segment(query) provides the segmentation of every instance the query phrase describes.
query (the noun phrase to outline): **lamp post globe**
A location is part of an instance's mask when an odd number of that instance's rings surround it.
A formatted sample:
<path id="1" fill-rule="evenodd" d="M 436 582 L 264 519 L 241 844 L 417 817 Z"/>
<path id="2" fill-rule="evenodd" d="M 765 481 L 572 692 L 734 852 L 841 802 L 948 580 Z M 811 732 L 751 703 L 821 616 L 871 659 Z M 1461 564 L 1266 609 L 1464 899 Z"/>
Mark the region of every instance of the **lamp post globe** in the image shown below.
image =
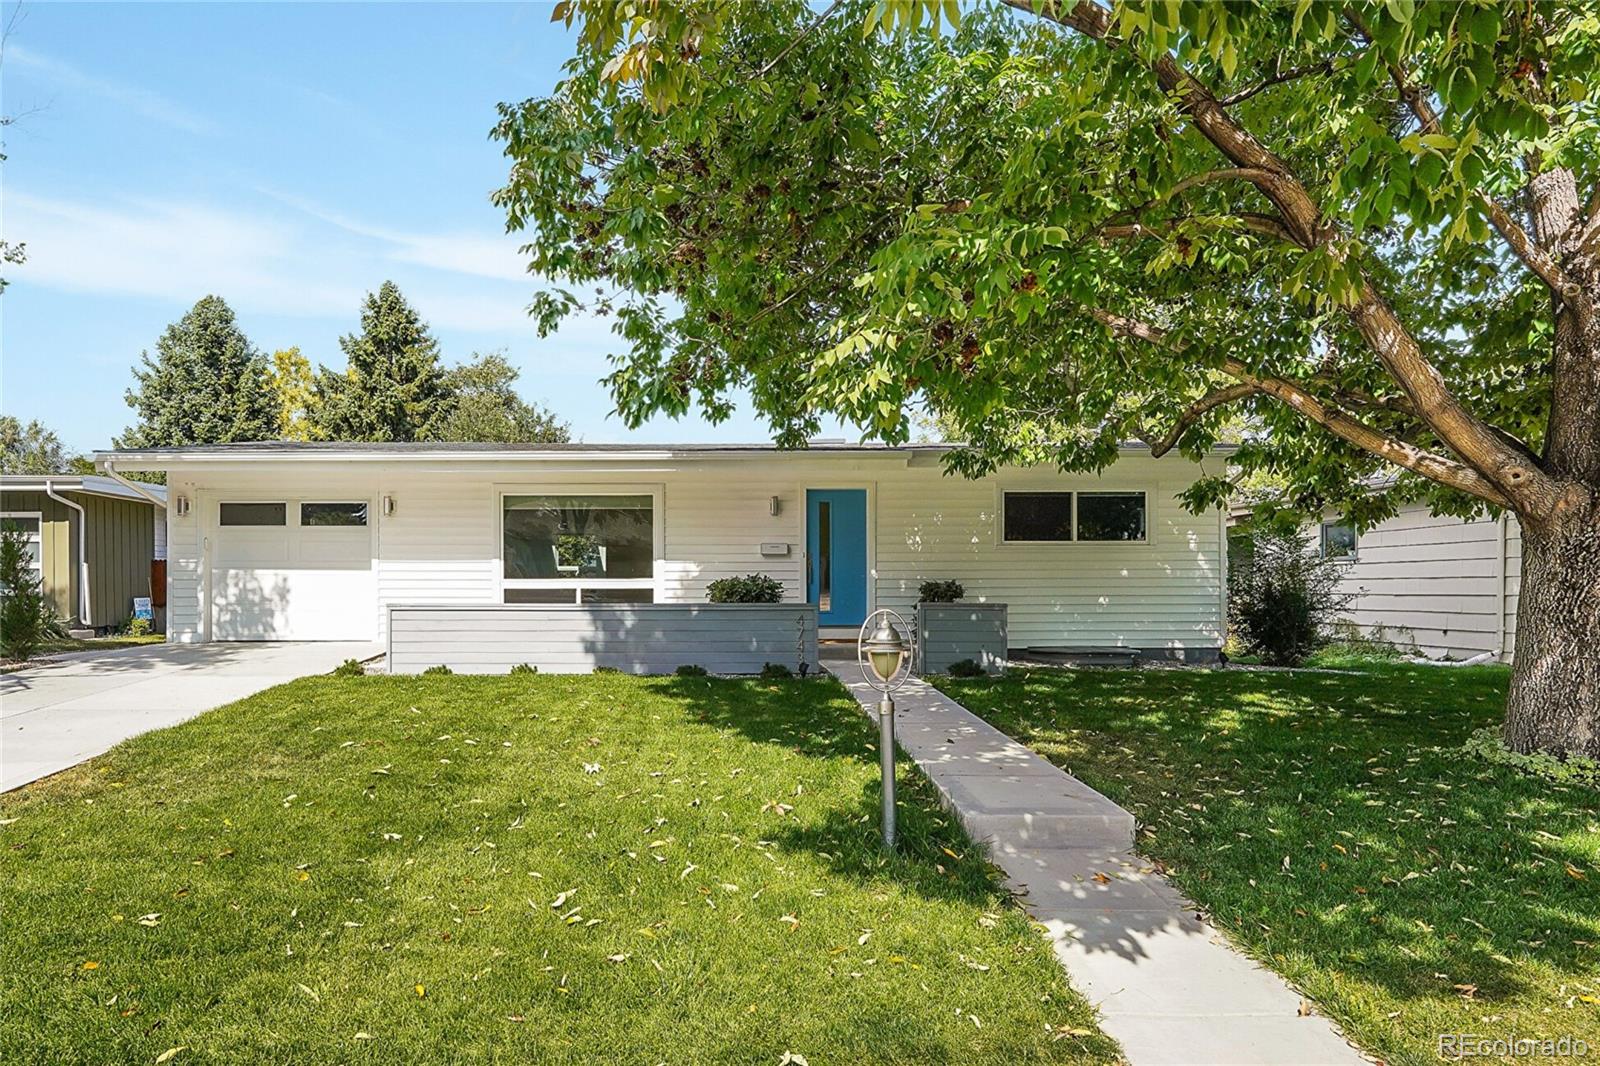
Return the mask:
<path id="1" fill-rule="evenodd" d="M 901 632 L 911 632 L 905 621 L 893 610 L 881 609 L 874 612 L 863 622 L 858 639 L 858 659 L 865 682 L 883 696 L 878 705 L 880 735 L 879 750 L 880 756 L 883 840 L 885 848 L 893 848 L 896 840 L 894 707 L 892 692 L 908 678 L 911 643 Z"/>

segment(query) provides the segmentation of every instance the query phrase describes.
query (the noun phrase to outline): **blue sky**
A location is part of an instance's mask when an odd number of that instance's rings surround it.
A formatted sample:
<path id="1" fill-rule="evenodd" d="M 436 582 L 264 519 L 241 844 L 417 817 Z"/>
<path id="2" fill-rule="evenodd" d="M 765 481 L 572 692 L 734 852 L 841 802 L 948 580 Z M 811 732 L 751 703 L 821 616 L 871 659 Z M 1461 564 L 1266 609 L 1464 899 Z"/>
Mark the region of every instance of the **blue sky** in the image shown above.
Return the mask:
<path id="1" fill-rule="evenodd" d="M 316 364 L 343 365 L 336 338 L 356 328 L 360 299 L 387 278 L 395 281 L 430 322 L 450 363 L 480 351 L 503 350 L 521 370 L 523 395 L 553 407 L 589 442 L 629 439 L 599 381 L 617 344 L 604 320 L 572 319 L 556 337 L 538 338 L 524 310 L 536 288 L 488 196 L 506 174 L 499 146 L 488 138 L 497 103 L 547 93 L 572 49 L 572 32 L 548 21 L 550 4 L 25 4 L 0 65 L 5 113 L 20 119 L 6 130 L 0 224 L 7 239 L 27 242 L 29 262 L 6 273 L 12 284 L 0 299 L 0 409 L 46 422 L 75 449 L 103 448 L 132 418 L 123 398 L 140 351 L 151 350 L 162 329 L 209 291 L 227 298 L 254 344 L 266 351 L 297 344 Z M 722 425 L 660 419 L 631 436 L 652 441 L 768 439 L 764 428 L 746 410 Z"/>

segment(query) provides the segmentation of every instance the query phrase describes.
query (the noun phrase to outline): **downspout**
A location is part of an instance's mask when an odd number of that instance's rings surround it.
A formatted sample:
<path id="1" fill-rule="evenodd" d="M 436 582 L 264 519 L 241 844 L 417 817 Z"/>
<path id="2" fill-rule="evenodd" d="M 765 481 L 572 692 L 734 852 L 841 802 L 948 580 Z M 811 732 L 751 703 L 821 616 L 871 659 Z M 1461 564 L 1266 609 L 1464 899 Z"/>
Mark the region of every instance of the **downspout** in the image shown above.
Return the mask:
<path id="1" fill-rule="evenodd" d="M 85 628 L 92 628 L 91 613 L 91 599 L 86 558 L 86 547 L 87 529 L 86 514 L 82 505 L 58 495 L 54 490 L 53 482 L 47 478 L 44 484 L 46 496 L 76 511 L 78 516 L 77 560 L 78 566 L 80 625 Z"/>
<path id="2" fill-rule="evenodd" d="M 1506 618 L 1508 573 L 1507 558 L 1508 532 L 1508 515 L 1503 511 L 1498 519 L 1497 536 L 1497 568 L 1498 572 L 1497 591 L 1497 635 L 1495 647 L 1492 654 L 1494 661 L 1500 661 L 1504 658 L 1507 632 Z"/>

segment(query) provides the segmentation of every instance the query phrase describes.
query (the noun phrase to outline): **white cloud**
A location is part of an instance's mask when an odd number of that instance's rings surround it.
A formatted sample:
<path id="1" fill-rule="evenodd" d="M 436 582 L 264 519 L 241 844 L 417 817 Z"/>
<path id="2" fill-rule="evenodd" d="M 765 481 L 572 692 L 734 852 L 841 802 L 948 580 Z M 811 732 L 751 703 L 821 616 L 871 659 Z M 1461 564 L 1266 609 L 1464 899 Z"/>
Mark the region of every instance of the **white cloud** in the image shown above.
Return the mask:
<path id="1" fill-rule="evenodd" d="M 195 205 L 144 200 L 102 204 L 43 197 L 7 189 L 4 198 L 6 235 L 28 243 L 28 261 L 12 271 L 12 280 L 74 291 L 134 294 L 185 306 L 206 293 L 220 294 L 238 309 L 301 317 L 353 317 L 364 293 L 393 276 L 430 324 L 443 328 L 485 333 L 529 332 L 534 328 L 525 311 L 534 287 L 525 273 L 510 270 L 492 239 L 467 235 L 408 234 L 375 228 L 346 226 L 318 215 L 323 225 Z M 350 235 L 380 240 L 382 248 L 375 250 Z"/>
<path id="2" fill-rule="evenodd" d="M 525 241 L 506 234 L 488 236 L 478 233 L 414 233 L 362 221 L 295 196 L 263 187 L 261 192 L 296 210 L 351 234 L 377 241 L 389 246 L 387 253 L 392 260 L 468 275 L 524 283 L 529 280 L 525 258 L 518 249 Z"/>
<path id="3" fill-rule="evenodd" d="M 14 43 L 7 43 L 5 54 L 7 63 L 34 72 L 51 86 L 66 91 L 79 91 L 97 96 L 145 117 L 194 134 L 212 133 L 216 128 L 214 123 L 157 92 L 93 75 L 72 64 L 42 54 Z"/>

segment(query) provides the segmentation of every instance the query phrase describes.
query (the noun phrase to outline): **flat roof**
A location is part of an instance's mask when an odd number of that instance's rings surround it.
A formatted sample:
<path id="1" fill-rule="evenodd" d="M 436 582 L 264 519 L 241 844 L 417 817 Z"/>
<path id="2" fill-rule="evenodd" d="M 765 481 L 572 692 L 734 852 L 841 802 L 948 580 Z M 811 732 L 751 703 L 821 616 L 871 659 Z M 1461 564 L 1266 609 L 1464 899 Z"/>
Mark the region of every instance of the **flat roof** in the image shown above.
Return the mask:
<path id="1" fill-rule="evenodd" d="M 159 468 L 196 462 L 284 459 L 325 460 L 377 460 L 381 459 L 560 460 L 619 458 L 711 458 L 715 457 L 848 455 L 867 456 L 937 456 L 966 446 L 958 443 L 918 443 L 899 445 L 818 441 L 799 448 L 782 448 L 772 443 L 566 443 L 550 444 L 418 442 L 311 442 L 273 441 L 132 449 L 96 452 L 93 460 L 104 469 L 108 466 L 122 469 Z M 1132 442 L 1120 446 L 1124 453 L 1149 452 L 1147 444 Z M 1220 445 L 1214 450 L 1224 454 L 1234 450 L 1233 445 Z"/>
<path id="2" fill-rule="evenodd" d="M 57 492 L 73 492 L 132 500 L 154 506 L 148 498 L 109 477 L 98 475 L 40 475 L 0 474 L 0 490 L 19 492 L 23 491 L 44 492 L 47 486 Z M 146 491 L 164 500 L 166 496 L 166 486 L 141 482 L 134 482 Z"/>

